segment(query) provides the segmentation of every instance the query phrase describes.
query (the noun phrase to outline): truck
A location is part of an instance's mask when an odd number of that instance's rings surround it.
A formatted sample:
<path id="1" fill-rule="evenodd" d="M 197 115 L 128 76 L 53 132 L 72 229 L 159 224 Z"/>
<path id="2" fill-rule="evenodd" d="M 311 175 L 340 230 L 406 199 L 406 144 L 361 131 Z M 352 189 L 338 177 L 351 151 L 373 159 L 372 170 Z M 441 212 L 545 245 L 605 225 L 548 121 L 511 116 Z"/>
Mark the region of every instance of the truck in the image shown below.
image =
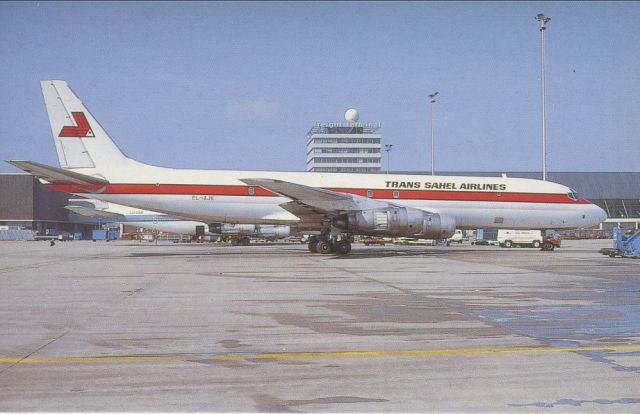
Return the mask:
<path id="1" fill-rule="evenodd" d="M 561 243 L 560 239 L 557 234 L 548 235 L 543 237 L 541 230 L 525 230 L 499 229 L 496 240 L 500 246 L 505 248 L 518 247 L 528 247 L 539 248 L 542 246 L 543 250 L 552 250 L 556 247 L 560 247 Z"/>
<path id="2" fill-rule="evenodd" d="M 499 229 L 496 240 L 500 246 L 505 248 L 518 247 L 530 247 L 539 248 L 542 244 L 543 239 L 541 230 L 523 230 Z"/>
<path id="3" fill-rule="evenodd" d="M 498 245 L 497 238 L 497 229 L 477 229 L 475 233 L 475 238 L 471 242 L 472 245 L 485 245 L 489 246 Z"/>
<path id="4" fill-rule="evenodd" d="M 454 234 L 447 240 L 449 243 L 453 243 L 455 242 L 461 244 L 462 244 L 464 238 L 462 230 L 456 229 Z"/>

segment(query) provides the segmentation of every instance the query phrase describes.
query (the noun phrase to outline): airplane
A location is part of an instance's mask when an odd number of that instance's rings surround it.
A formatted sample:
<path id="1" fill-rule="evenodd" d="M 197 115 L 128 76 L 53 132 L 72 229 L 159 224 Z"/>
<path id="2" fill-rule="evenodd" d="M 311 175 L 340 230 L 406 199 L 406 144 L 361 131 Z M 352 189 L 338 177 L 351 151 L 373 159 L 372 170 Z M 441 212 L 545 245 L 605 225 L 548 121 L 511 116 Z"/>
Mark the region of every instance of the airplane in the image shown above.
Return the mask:
<path id="1" fill-rule="evenodd" d="M 54 167 L 31 161 L 13 160 L 8 162 L 37 177 L 52 189 L 77 195 L 193 219 L 207 223 L 264 224 L 291 225 L 296 231 L 311 230 L 319 232 L 308 244 L 309 251 L 316 253 L 350 254 L 353 235 L 365 235 L 443 239 L 452 236 L 457 229 L 496 228 L 525 229 L 566 229 L 591 227 L 606 220 L 606 213 L 568 187 L 550 181 L 505 177 L 430 176 L 418 174 L 374 174 L 177 169 L 148 165 L 128 157 L 121 151 L 64 80 L 44 80 L 41 85 L 61 168 Z"/>
<path id="2" fill-rule="evenodd" d="M 205 223 L 168 215 L 153 211 L 139 209 L 113 203 L 106 202 L 95 199 L 80 198 L 82 199 L 70 199 L 68 204 L 65 208 L 79 216 L 78 221 L 89 223 L 121 223 L 131 226 L 178 234 L 188 234 L 194 236 L 209 234 L 221 235 L 224 240 L 230 240 L 233 245 L 248 245 L 250 241 L 249 237 L 273 240 L 285 238 L 290 235 L 290 226 L 276 225 L 265 225 L 218 223 L 213 223 L 209 225 Z"/>

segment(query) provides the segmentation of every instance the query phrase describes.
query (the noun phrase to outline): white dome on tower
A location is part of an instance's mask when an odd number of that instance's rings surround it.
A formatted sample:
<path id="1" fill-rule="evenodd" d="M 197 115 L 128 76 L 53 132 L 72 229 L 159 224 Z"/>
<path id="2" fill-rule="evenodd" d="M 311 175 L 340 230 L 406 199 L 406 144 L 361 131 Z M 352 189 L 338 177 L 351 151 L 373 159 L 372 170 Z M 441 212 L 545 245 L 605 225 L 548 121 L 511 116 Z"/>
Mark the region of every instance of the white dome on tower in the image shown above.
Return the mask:
<path id="1" fill-rule="evenodd" d="M 351 122 L 357 122 L 359 117 L 359 114 L 357 110 L 353 108 L 349 108 L 345 113 L 344 117 L 346 121 Z"/>

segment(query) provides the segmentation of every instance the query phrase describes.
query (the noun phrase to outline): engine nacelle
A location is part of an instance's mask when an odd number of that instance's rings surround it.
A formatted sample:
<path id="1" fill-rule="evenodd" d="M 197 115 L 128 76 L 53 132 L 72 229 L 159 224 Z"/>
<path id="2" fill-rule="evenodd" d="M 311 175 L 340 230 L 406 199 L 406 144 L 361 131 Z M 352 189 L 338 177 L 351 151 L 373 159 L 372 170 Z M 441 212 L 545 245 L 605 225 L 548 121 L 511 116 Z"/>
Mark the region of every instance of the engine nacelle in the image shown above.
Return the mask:
<path id="1" fill-rule="evenodd" d="M 260 225 L 257 230 L 259 236 L 268 238 L 279 239 L 288 237 L 290 234 L 290 227 L 283 225 Z"/>
<path id="2" fill-rule="evenodd" d="M 256 233 L 256 226 L 252 224 L 240 224 L 218 223 L 210 223 L 209 226 L 209 232 L 216 234 L 241 235 L 250 235 Z"/>
<path id="3" fill-rule="evenodd" d="M 399 237 L 414 237 L 436 239 L 450 238 L 455 232 L 456 223 L 452 217 L 435 213 L 431 213 L 408 207 L 391 207 L 383 209 L 365 210 L 353 213 L 348 213 L 334 220 L 334 226 L 349 233 L 368 235 L 375 235 Z"/>

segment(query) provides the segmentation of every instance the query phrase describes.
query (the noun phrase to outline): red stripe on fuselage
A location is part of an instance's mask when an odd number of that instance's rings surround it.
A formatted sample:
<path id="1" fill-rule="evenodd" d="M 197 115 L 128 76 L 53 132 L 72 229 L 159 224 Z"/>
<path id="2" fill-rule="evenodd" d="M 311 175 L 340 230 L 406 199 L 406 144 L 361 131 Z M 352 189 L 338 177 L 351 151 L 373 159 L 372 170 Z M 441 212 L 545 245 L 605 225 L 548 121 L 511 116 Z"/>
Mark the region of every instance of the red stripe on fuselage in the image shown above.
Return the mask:
<path id="1" fill-rule="evenodd" d="M 410 190 L 394 190 L 382 189 L 380 190 L 373 190 L 373 198 L 380 199 L 423 200 L 467 201 L 517 202 L 554 203 L 565 203 L 578 204 L 591 203 L 586 199 L 575 200 L 569 198 L 567 194 L 531 193 L 501 192 L 459 191 Z M 367 197 L 367 189 L 328 189 L 331 191 L 344 192 L 363 196 Z M 398 197 L 394 197 L 394 192 L 398 192 Z"/>
<path id="2" fill-rule="evenodd" d="M 368 191 L 373 191 L 369 197 L 375 199 L 467 201 L 510 202 L 585 204 L 591 204 L 587 199 L 572 199 L 566 194 L 503 192 L 457 191 L 411 190 L 405 190 L 342 188 L 326 188 L 331 191 L 353 194 L 368 197 Z M 274 197 L 278 195 L 259 186 L 253 187 L 254 195 L 249 194 L 249 186 L 239 186 L 184 184 L 110 184 L 106 186 L 96 185 L 96 190 L 101 194 L 147 194 L 170 195 L 200 195 Z M 49 187 L 55 190 L 70 193 L 90 193 L 89 186 L 80 186 L 72 184 L 50 184 Z M 394 192 L 398 192 L 398 197 L 394 197 Z"/>
<path id="3" fill-rule="evenodd" d="M 216 195 L 239 196 L 249 196 L 249 186 L 243 186 L 205 185 L 178 184 L 108 184 L 100 194 L 150 194 L 173 195 Z M 50 188 L 59 191 L 77 193 L 78 186 L 71 184 L 50 184 Z M 254 187 L 254 196 L 277 196 L 277 195 L 261 187 Z"/>

